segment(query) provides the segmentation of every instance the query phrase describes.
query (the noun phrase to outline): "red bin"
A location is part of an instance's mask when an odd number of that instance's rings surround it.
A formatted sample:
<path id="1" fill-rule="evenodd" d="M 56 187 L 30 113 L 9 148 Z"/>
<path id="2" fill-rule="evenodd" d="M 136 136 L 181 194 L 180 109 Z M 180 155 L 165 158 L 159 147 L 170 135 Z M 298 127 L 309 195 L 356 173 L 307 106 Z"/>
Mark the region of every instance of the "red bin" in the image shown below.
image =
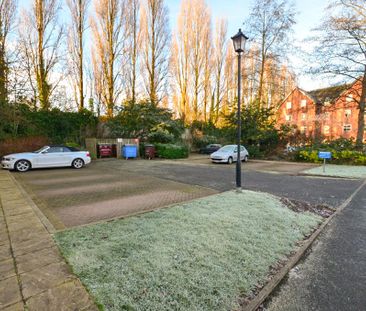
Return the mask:
<path id="1" fill-rule="evenodd" d="M 149 159 L 153 159 L 154 158 L 156 154 L 156 150 L 154 145 L 145 145 L 145 158 Z"/>
<path id="2" fill-rule="evenodd" d="M 112 149 L 112 145 L 103 144 L 99 144 L 101 145 L 98 145 L 99 156 L 100 158 L 105 157 L 111 157 L 113 154 Z"/>

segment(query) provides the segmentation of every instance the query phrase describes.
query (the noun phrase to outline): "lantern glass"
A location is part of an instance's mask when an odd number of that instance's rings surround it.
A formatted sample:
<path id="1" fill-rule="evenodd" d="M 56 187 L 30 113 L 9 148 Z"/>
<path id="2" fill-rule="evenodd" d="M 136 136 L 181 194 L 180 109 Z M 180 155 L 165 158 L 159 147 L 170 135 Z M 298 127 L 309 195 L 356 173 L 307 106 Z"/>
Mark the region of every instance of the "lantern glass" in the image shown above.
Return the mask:
<path id="1" fill-rule="evenodd" d="M 236 35 L 231 38 L 233 41 L 234 49 L 237 53 L 241 53 L 244 52 L 246 40 L 248 39 L 242 32 L 240 28 L 239 31 Z"/>

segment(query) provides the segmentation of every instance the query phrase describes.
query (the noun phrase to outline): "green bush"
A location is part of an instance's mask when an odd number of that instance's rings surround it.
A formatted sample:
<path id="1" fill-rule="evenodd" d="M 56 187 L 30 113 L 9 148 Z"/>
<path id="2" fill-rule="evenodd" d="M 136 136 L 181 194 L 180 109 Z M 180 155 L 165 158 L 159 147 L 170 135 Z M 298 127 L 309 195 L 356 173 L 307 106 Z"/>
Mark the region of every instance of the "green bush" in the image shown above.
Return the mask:
<path id="1" fill-rule="evenodd" d="M 175 139 L 174 135 L 169 132 L 169 131 L 161 129 L 159 129 L 155 131 L 148 134 L 148 141 L 152 143 L 159 143 L 166 144 L 173 143 Z"/>
<path id="2" fill-rule="evenodd" d="M 170 144 L 158 144 L 154 145 L 156 146 L 157 153 L 160 158 L 172 159 L 187 158 L 189 153 L 188 148 L 185 146 Z"/>
<path id="3" fill-rule="evenodd" d="M 84 110 L 80 112 L 65 112 L 55 108 L 48 111 L 44 110 L 35 110 L 24 104 L 10 103 L 0 103 L 0 141 L 7 139 L 14 139 L 24 137 L 46 137 L 50 143 L 64 143 L 68 141 L 74 142 L 82 145 L 86 136 L 94 136 L 96 131 L 98 120 L 90 111 Z"/>
<path id="4" fill-rule="evenodd" d="M 248 145 L 246 146 L 245 146 L 249 154 L 249 157 L 252 158 L 261 158 L 263 157 L 263 153 L 260 149 L 259 146 L 253 145 Z"/>
<path id="5" fill-rule="evenodd" d="M 346 150 L 339 150 L 329 148 L 320 149 L 322 151 L 328 151 L 332 153 L 332 158 L 329 163 L 338 164 L 362 165 L 366 165 L 366 154 L 360 151 L 352 150 L 344 149 Z M 304 162 L 320 163 L 324 160 L 319 159 L 318 155 L 319 149 L 309 147 L 310 148 L 304 148 L 300 150 L 295 153 L 295 160 L 306 161 Z"/>
<path id="6" fill-rule="evenodd" d="M 195 148 L 199 149 L 204 147 L 210 144 L 218 143 L 218 141 L 217 137 L 208 135 L 205 135 L 201 136 L 194 136 L 193 139 L 192 143 Z"/>

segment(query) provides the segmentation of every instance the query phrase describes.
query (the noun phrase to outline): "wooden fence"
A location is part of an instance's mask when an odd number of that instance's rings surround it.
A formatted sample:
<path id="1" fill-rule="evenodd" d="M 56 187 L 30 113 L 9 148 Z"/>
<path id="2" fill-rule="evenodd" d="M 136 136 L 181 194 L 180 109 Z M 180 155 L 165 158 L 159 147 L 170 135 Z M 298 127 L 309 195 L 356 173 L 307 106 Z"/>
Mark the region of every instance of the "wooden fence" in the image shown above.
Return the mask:
<path id="1" fill-rule="evenodd" d="M 123 145 L 130 144 L 138 145 L 137 146 L 137 154 L 139 157 L 139 140 L 137 139 L 130 139 L 122 138 L 112 139 L 100 138 L 102 139 L 94 138 L 86 138 L 85 141 L 85 145 L 87 150 L 89 151 L 92 158 L 95 159 L 97 158 L 97 146 L 100 144 L 109 144 L 116 145 L 117 157 L 117 158 L 121 158 L 122 156 L 122 149 Z"/>

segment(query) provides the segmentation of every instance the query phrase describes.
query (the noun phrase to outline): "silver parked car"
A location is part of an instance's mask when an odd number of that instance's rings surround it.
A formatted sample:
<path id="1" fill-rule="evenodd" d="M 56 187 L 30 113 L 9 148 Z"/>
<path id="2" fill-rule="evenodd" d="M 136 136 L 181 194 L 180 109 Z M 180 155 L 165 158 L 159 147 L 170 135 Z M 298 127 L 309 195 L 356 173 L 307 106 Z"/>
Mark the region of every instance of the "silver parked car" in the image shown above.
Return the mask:
<path id="1" fill-rule="evenodd" d="M 226 163 L 230 164 L 236 161 L 237 161 L 237 145 L 226 145 L 221 148 L 217 151 L 211 154 L 210 158 L 213 163 Z M 249 154 L 245 147 L 241 146 L 240 152 L 240 156 L 241 160 L 247 162 L 248 160 Z"/>

